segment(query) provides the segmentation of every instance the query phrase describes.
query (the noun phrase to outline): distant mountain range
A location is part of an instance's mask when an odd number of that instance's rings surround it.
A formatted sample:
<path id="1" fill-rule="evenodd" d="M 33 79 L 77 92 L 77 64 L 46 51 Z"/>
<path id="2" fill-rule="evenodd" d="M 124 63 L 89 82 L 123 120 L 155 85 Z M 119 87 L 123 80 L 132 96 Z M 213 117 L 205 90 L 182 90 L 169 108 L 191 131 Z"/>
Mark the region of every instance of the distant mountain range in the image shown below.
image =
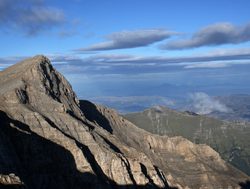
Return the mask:
<path id="1" fill-rule="evenodd" d="M 162 106 L 158 106 L 146 110 L 142 112 L 132 113 L 124 115 L 124 117 L 139 127 L 148 131 L 155 134 L 170 136 L 182 136 L 197 144 L 206 144 L 210 146 L 214 149 L 221 154 L 222 158 L 246 173 L 250 175 L 250 127 L 250 123 L 246 122 L 233 122 L 223 121 L 207 116 L 203 115 L 199 115 L 190 111 L 182 112 L 175 111 Z M 227 99 L 223 98 L 223 102 L 227 102 L 234 111 L 238 109 L 234 109 L 236 101 L 230 100 L 231 98 L 235 99 L 237 97 L 230 97 Z M 249 96 L 240 96 L 243 98 L 249 99 Z M 243 104 L 245 100 L 238 100 Z M 238 119 L 237 115 L 233 117 Z M 215 115 L 215 112 L 211 113 Z M 238 107 L 241 109 L 241 106 Z M 221 115 L 218 115 L 219 118 Z M 226 116 L 226 112 L 224 115 Z"/>
<path id="2" fill-rule="evenodd" d="M 220 119 L 232 121 L 238 121 L 236 120 L 245 121 L 250 121 L 250 95 L 246 94 L 239 94 L 220 96 L 210 96 L 203 92 L 197 92 L 188 94 L 184 97 L 175 97 L 153 96 L 110 96 L 96 97 L 88 98 L 92 101 L 98 104 L 102 104 L 118 110 L 121 113 L 139 112 L 154 106 L 164 106 L 180 111 L 189 111 L 204 115 L 206 115 Z"/>
<path id="3" fill-rule="evenodd" d="M 141 111 L 147 108 L 157 105 L 162 105 L 166 106 L 171 107 L 175 105 L 175 102 L 169 98 L 160 96 L 106 96 L 104 97 L 94 97 L 90 98 L 90 100 L 98 104 L 106 105 L 107 106 L 113 108 L 117 110 L 121 113 L 125 113 Z"/>

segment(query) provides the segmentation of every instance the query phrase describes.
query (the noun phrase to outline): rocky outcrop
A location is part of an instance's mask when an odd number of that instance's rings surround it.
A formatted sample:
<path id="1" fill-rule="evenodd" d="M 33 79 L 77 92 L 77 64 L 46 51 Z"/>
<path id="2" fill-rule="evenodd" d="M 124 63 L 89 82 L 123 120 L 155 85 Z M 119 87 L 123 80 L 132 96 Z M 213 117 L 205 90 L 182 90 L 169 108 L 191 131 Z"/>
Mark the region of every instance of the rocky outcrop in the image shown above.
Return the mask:
<path id="1" fill-rule="evenodd" d="M 8 186 L 18 188 L 38 189 L 43 188 L 50 189 L 59 188 L 63 189 L 98 188 L 168 188 L 172 187 L 185 188 L 211 188 L 240 187 L 239 182 L 245 183 L 247 176 L 224 162 L 217 153 L 207 146 L 198 146 L 181 137 L 170 138 L 153 135 L 137 128 L 132 124 L 121 117 L 113 111 L 105 108 L 98 107 L 90 103 L 84 103 L 80 106 L 77 98 L 70 85 L 63 76 L 54 69 L 47 58 L 43 56 L 36 56 L 8 68 L 0 73 L 0 118 L 1 122 L 0 129 L 0 186 Z"/>

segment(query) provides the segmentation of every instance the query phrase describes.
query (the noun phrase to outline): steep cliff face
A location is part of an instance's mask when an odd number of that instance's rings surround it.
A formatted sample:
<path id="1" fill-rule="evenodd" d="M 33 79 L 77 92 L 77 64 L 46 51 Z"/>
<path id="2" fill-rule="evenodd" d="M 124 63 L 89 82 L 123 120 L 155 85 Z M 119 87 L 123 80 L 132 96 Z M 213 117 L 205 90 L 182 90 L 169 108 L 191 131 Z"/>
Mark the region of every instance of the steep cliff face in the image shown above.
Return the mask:
<path id="1" fill-rule="evenodd" d="M 179 188 L 240 188 L 239 183 L 250 178 L 245 174 L 228 164 L 223 160 L 221 158 L 219 154 L 207 145 L 197 145 L 182 137 L 170 137 L 151 134 L 137 127 L 119 115 L 113 110 L 99 105 L 95 105 L 87 101 L 81 101 L 80 103 L 83 112 L 88 119 L 101 126 L 116 136 L 124 143 L 140 152 L 145 153 L 156 166 L 162 168 L 168 182 Z"/>
<path id="2" fill-rule="evenodd" d="M 61 74 L 54 69 L 47 58 L 43 56 L 36 56 L 0 72 L 0 118 L 1 122 L 0 129 L 0 186 L 8 186 L 18 188 L 38 189 L 43 188 L 49 189 L 60 188 L 64 189 L 99 188 L 166 188 L 174 187 L 185 188 L 223 188 L 228 187 L 239 188 L 238 182 L 244 182 L 249 178 L 239 171 L 226 164 L 217 153 L 207 146 L 198 146 L 180 137 L 171 138 L 152 135 L 138 128 L 118 115 L 114 111 L 86 102 L 80 106 L 75 94 L 70 85 Z"/>
<path id="3" fill-rule="evenodd" d="M 112 188 L 141 186 L 146 187 L 167 188 L 168 184 L 164 178 L 160 170 L 152 164 L 150 159 L 146 155 L 126 146 L 114 136 L 103 129 L 102 135 L 95 131 L 96 125 L 86 119 L 82 113 L 79 107 L 78 101 L 69 83 L 52 66 L 47 58 L 43 56 L 36 56 L 36 57 L 26 60 L 5 70 L 0 73 L 0 114 L 1 118 L 0 139 L 0 185 L 8 185 L 19 186 L 24 188 Z"/>

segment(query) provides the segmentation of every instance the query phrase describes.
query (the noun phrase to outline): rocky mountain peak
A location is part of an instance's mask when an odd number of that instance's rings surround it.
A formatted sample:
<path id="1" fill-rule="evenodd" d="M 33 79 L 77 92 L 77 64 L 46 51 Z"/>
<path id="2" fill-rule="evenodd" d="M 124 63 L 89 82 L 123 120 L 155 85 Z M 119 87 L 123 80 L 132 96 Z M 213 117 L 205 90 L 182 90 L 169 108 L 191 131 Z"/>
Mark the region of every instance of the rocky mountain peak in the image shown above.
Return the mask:
<path id="1" fill-rule="evenodd" d="M 39 55 L 32 58 L 26 59 L 26 60 L 12 66 L 1 72 L 0 73 L 1 80 L 0 83 L 1 86 L 0 93 L 6 99 L 2 100 L 6 103 L 15 103 L 18 101 L 22 104 L 28 104 L 38 111 L 44 111 L 50 112 L 51 110 L 58 111 L 67 111 L 73 114 L 79 118 L 81 118 L 81 112 L 79 108 L 78 100 L 71 86 L 65 78 L 58 72 L 54 68 L 48 58 L 42 55 Z"/>
<path id="2" fill-rule="evenodd" d="M 78 100 L 71 86 L 65 78 L 58 72 L 53 67 L 48 59 L 43 56 L 35 56 L 10 67 L 0 73 L 0 117 L 1 121 L 0 136 L 0 185 L 15 185 L 19 183 L 23 188 L 39 188 L 43 187 L 48 188 L 112 188 L 142 186 L 153 186 L 159 188 L 167 187 L 168 185 L 162 177 L 158 174 L 158 170 L 146 156 L 125 145 L 114 136 L 103 130 L 99 132 L 94 131 L 100 126 L 86 119 L 79 107 Z"/>

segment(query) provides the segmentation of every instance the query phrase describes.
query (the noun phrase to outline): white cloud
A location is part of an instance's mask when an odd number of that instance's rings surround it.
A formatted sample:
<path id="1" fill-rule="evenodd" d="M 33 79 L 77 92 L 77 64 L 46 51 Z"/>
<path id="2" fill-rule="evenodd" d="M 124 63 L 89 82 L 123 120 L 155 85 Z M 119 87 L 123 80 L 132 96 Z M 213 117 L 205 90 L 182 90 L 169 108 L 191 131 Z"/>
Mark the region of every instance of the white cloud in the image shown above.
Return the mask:
<path id="1" fill-rule="evenodd" d="M 196 113 L 201 114 L 208 114 L 215 111 L 222 112 L 226 113 L 231 111 L 227 106 L 223 104 L 218 100 L 217 100 L 212 97 L 211 97 L 205 93 L 201 92 L 196 92 L 198 93 L 194 93 L 190 94 L 190 98 L 192 101 L 192 107 Z"/>
<path id="2" fill-rule="evenodd" d="M 189 39 L 177 40 L 171 41 L 167 43 L 160 46 L 161 49 L 175 50 L 193 48 L 205 46 L 214 46 L 226 44 L 237 44 L 245 42 L 250 41 L 250 23 L 247 24 L 243 26 L 235 26 L 230 23 L 219 23 L 211 25 L 205 27 L 193 34 L 193 36 Z"/>
<path id="3" fill-rule="evenodd" d="M 88 47 L 77 49 L 76 51 L 80 52 L 89 51 L 112 50 L 117 49 L 133 48 L 138 47 L 147 46 L 156 42 L 161 41 L 168 38 L 173 35 L 174 35 L 178 34 L 175 32 L 169 31 L 162 29 L 144 29 L 142 30 L 126 31 L 116 32 L 111 34 L 106 37 L 107 41 L 95 44 Z"/>
<path id="4" fill-rule="evenodd" d="M 188 64 L 185 66 L 183 67 L 187 69 L 202 68 L 220 68 L 229 67 L 227 66 L 231 65 L 223 62 L 206 62 L 204 63 L 192 63 Z"/>
<path id="5" fill-rule="evenodd" d="M 52 7 L 46 6 L 42 0 L 28 0 L 24 1 L 20 0 L 0 0 L 0 27 L 4 30 L 13 30 L 11 31 L 20 30 L 27 35 L 35 35 L 43 31 L 54 28 L 61 24 L 65 22 L 65 18 L 64 13 L 62 10 Z"/>

